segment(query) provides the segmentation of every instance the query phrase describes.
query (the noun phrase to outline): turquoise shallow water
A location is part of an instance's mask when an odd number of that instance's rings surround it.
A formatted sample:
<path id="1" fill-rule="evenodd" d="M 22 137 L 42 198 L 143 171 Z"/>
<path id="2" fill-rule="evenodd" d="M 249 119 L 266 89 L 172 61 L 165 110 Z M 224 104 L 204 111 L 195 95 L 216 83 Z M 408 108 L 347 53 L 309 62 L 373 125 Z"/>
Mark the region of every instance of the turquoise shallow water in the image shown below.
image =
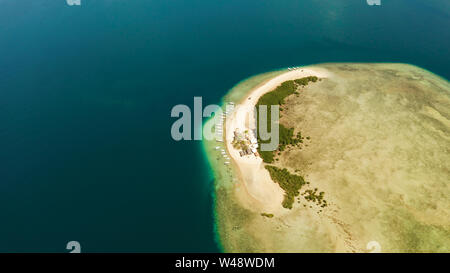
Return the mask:
<path id="1" fill-rule="evenodd" d="M 0 216 L 0 252 L 64 252 L 67 241 L 78 240 L 86 252 L 122 251 L 127 252 L 213 252 L 219 250 L 214 240 L 212 201 L 212 177 L 199 142 L 174 142 L 169 135 L 173 120 L 169 111 L 177 103 L 193 106 L 193 96 L 202 96 L 205 104 L 216 103 L 236 83 L 252 75 L 288 66 L 325 62 L 405 62 L 420 66 L 448 79 L 450 75 L 450 10 L 446 1 L 395 0 L 382 2 L 382 7 L 369 7 L 364 0 L 340 1 L 251 0 L 209 1 L 202 0 L 182 1 L 131 1 L 83 0 L 80 7 L 68 6 L 64 0 L 52 1 L 2 0 L 0 11 Z"/>

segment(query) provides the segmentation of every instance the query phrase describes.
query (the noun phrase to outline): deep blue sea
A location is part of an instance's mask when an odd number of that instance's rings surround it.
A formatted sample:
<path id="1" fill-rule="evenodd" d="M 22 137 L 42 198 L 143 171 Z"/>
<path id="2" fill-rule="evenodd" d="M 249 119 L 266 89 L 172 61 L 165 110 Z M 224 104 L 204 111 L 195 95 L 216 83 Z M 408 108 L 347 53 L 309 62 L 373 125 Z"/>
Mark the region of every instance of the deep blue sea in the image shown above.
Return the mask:
<path id="1" fill-rule="evenodd" d="M 445 78 L 450 79 L 450 6 L 448 0 L 381 0 L 381 6 L 368 6 L 365 0 L 156 0 L 81 0 L 81 6 L 68 6 L 65 0 L 0 0 L 0 252 L 66 252 L 67 241 L 80 241 L 82 252 L 213 252 L 221 250 L 215 242 L 212 193 L 213 179 L 199 141 L 177 142 L 171 139 L 170 128 L 175 119 L 170 117 L 171 108 L 177 104 L 193 105 L 193 96 L 202 96 L 204 104 L 218 103 L 223 95 L 238 82 L 252 75 L 284 67 L 325 62 L 406 62 L 422 67 Z"/>

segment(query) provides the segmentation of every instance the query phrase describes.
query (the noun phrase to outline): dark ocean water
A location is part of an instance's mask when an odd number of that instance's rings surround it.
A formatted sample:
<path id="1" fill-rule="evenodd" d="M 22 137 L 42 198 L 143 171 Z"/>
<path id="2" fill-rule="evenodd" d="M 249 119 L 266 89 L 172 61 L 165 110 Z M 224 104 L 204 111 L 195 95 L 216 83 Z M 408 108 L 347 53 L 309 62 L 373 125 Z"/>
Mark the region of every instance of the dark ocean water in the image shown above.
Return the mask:
<path id="1" fill-rule="evenodd" d="M 202 96 L 205 104 L 216 103 L 237 82 L 254 74 L 289 66 L 325 62 L 404 62 L 420 66 L 449 80 L 450 76 L 450 11 L 448 1 L 383 0 L 380 7 L 368 6 L 365 0 L 318 1 L 308 0 L 207 0 L 156 0 L 150 1 L 126 0 L 82 0 L 82 6 L 68 6 L 65 0 L 0 0 L 0 252 L 65 252 L 66 242 L 73 240 L 80 241 L 83 252 L 211 252 L 220 250 L 214 240 L 212 196 L 212 177 L 199 142 L 175 142 L 170 135 L 170 128 L 174 120 L 169 113 L 175 104 L 193 105 L 193 96 Z"/>

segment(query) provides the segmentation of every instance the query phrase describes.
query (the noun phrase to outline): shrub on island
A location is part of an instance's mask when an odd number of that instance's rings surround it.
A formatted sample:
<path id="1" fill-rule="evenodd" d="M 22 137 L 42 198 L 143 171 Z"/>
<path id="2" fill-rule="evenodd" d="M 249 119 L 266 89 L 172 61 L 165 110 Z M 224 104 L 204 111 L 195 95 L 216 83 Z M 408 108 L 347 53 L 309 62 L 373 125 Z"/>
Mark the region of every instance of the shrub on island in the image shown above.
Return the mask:
<path id="1" fill-rule="evenodd" d="M 282 203 L 282 206 L 289 209 L 292 209 L 295 197 L 299 195 L 299 191 L 302 186 L 306 183 L 303 177 L 298 175 L 291 174 L 286 168 L 281 169 L 274 166 L 268 165 L 264 167 L 268 170 L 272 180 L 279 184 L 281 188 L 285 191 L 284 199 Z"/>
<path id="2" fill-rule="evenodd" d="M 269 218 L 273 218 L 275 216 L 273 214 L 269 213 L 261 213 L 261 216 Z"/>

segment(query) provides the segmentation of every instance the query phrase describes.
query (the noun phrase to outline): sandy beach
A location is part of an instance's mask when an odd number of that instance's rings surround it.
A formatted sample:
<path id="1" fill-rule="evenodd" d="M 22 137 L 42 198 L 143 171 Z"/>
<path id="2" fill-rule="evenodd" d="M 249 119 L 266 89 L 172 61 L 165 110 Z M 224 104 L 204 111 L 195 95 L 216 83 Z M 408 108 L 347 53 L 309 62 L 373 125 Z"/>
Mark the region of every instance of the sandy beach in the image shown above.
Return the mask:
<path id="1" fill-rule="evenodd" d="M 310 76 L 316 76 L 320 78 L 325 78 L 329 76 L 329 72 L 324 69 L 318 68 L 299 68 L 294 70 L 286 72 L 273 78 L 252 90 L 235 108 L 233 112 L 226 118 L 225 134 L 227 151 L 239 173 L 240 178 L 242 184 L 238 196 L 242 203 L 249 209 L 260 211 L 267 211 L 281 213 L 286 210 L 281 206 L 284 192 L 278 185 L 272 181 L 268 172 L 264 167 L 262 159 L 258 156 L 252 155 L 240 156 L 239 151 L 232 146 L 232 141 L 236 130 L 241 132 L 255 130 L 254 113 L 254 108 L 260 97 L 266 93 L 271 91 L 284 82 Z"/>

